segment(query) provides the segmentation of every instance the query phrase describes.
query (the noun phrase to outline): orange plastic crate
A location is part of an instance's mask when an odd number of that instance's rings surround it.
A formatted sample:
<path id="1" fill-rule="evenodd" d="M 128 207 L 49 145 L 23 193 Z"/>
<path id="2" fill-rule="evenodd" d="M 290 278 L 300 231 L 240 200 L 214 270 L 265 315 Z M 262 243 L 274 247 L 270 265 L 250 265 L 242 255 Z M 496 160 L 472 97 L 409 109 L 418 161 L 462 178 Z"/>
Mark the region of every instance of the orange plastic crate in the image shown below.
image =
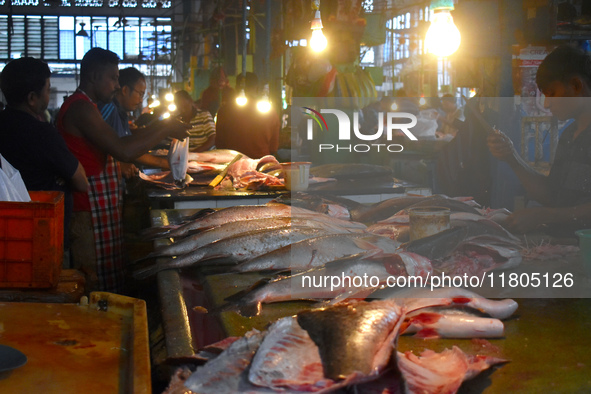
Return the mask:
<path id="1" fill-rule="evenodd" d="M 54 191 L 29 191 L 32 202 L 0 202 L 0 287 L 8 288 L 48 288 L 56 285 L 61 271 L 63 258 L 64 196 L 62 192 Z"/>

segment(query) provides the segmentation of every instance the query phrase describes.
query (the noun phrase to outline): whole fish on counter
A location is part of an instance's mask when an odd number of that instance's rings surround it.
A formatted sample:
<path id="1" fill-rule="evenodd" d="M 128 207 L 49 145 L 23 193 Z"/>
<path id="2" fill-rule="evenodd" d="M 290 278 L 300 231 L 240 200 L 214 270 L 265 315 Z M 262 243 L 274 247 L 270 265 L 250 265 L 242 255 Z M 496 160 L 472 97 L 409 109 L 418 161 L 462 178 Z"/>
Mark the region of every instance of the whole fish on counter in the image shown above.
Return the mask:
<path id="1" fill-rule="evenodd" d="M 309 270 L 289 275 L 282 275 L 270 280 L 263 280 L 255 284 L 250 288 L 226 298 L 227 303 L 220 310 L 236 310 L 244 316 L 255 316 L 261 312 L 262 304 L 296 300 L 314 300 L 323 299 L 330 300 L 329 304 L 333 305 L 352 298 L 365 298 L 381 287 L 390 276 L 401 276 L 414 275 L 426 278 L 432 271 L 429 261 L 420 256 L 407 253 L 402 253 L 382 256 L 378 259 L 367 259 L 364 253 L 334 260 L 322 266 Z M 366 282 L 361 287 L 352 282 L 354 277 L 364 278 L 378 277 L 378 283 Z M 326 278 L 345 278 L 340 281 L 326 280 Z"/>
<path id="2" fill-rule="evenodd" d="M 217 241 L 175 258 L 166 259 L 146 268 L 136 270 L 133 275 L 138 279 L 143 279 L 166 269 L 181 268 L 189 267 L 199 262 L 210 260 L 222 261 L 226 265 L 235 263 L 253 258 L 292 243 L 329 234 L 326 230 L 315 228 L 285 226 L 280 228 L 275 228 L 252 231 Z"/>
<path id="3" fill-rule="evenodd" d="M 181 239 L 167 246 L 159 248 L 154 252 L 149 254 L 146 258 L 165 256 L 176 256 L 188 253 L 211 243 L 217 241 L 248 232 L 252 231 L 285 227 L 285 226 L 300 227 L 318 228 L 334 234 L 354 232 L 360 231 L 360 229 L 347 228 L 335 225 L 322 220 L 316 220 L 313 218 L 303 218 L 281 217 L 279 218 L 268 218 L 236 221 L 227 223 L 221 225 L 189 236 Z"/>
<path id="4" fill-rule="evenodd" d="M 272 251 L 236 266 L 234 270 L 240 272 L 263 271 L 276 270 L 280 271 L 292 269 L 296 270 L 322 266 L 327 263 L 344 257 L 362 254 L 366 256 L 382 253 L 395 253 L 400 244 L 388 238 L 369 234 L 357 233 L 349 234 L 336 234 L 304 240 Z"/>
<path id="5" fill-rule="evenodd" d="M 320 218 L 327 223 L 349 228 L 362 230 L 367 227 L 363 224 L 335 218 L 301 208 L 288 206 L 281 204 L 268 204 L 266 205 L 244 206 L 236 206 L 222 209 L 197 220 L 185 224 L 177 228 L 164 231 L 160 236 L 173 238 L 186 236 L 191 232 L 216 227 L 226 223 L 239 221 L 268 218 L 280 218 L 284 217 L 307 218 Z"/>
<path id="6" fill-rule="evenodd" d="M 293 192 L 289 194 L 280 196 L 273 200 L 273 202 L 304 208 L 309 210 L 326 214 L 330 216 L 349 220 L 351 216 L 350 212 L 356 209 L 360 209 L 363 205 L 347 198 L 300 192 Z"/>

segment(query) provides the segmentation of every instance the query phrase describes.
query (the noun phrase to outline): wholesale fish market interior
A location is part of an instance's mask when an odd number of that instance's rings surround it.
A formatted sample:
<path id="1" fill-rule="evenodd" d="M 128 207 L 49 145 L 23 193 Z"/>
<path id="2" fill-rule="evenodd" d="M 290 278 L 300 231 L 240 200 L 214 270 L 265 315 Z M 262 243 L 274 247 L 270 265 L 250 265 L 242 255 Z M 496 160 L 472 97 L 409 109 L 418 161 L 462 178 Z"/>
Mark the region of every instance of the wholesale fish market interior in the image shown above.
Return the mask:
<path id="1" fill-rule="evenodd" d="M 591 177 L 591 0 L 0 0 L 0 392 L 177 394 L 240 393 L 591 393 Z"/>

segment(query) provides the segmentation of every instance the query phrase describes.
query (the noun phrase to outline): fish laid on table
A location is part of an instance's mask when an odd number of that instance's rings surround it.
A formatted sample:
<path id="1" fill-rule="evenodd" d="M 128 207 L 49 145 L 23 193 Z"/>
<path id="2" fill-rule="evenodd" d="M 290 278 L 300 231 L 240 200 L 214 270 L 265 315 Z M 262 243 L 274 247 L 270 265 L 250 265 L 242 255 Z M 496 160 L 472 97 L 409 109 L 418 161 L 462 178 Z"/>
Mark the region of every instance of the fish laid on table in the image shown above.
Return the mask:
<path id="1" fill-rule="evenodd" d="M 171 237 L 173 238 L 186 236 L 191 232 L 202 230 L 219 226 L 226 223 L 247 220 L 269 218 L 296 217 L 294 218 L 317 218 L 327 223 L 354 229 L 358 229 L 362 230 L 367 227 L 363 224 L 330 217 L 319 213 L 296 207 L 292 207 L 281 204 L 265 204 L 267 205 L 245 206 L 235 206 L 219 210 L 205 217 L 185 224 L 177 228 L 171 230 L 167 230 L 162 233 L 162 237 Z"/>
<path id="2" fill-rule="evenodd" d="M 363 205 L 357 202 L 346 198 L 307 193 L 299 192 L 293 192 L 287 195 L 283 195 L 272 201 L 298 207 L 304 208 L 309 210 L 326 214 L 330 216 L 349 220 L 351 216 L 350 212 L 355 209 L 359 209 Z"/>
<path id="3" fill-rule="evenodd" d="M 223 394 L 248 393 L 272 393 L 272 390 L 254 386 L 248 380 L 248 368 L 265 334 L 255 330 L 247 333 L 245 336 L 231 344 L 224 352 L 217 357 L 196 370 L 184 383 L 185 387 L 195 393 L 202 394 L 208 393 Z"/>
<path id="4" fill-rule="evenodd" d="M 281 275 L 273 279 L 255 284 L 251 288 L 233 295 L 227 299 L 228 303 L 221 309 L 226 310 L 236 310 L 244 316 L 252 316 L 260 314 L 262 304 L 296 300 L 314 300 L 323 299 L 330 300 L 329 304 L 336 304 L 352 298 L 365 298 L 381 287 L 390 276 L 403 276 L 412 275 L 425 277 L 432 272 L 429 261 L 417 255 L 403 253 L 383 256 L 379 259 L 366 259 L 362 252 L 361 254 L 334 260 L 314 269 L 289 275 Z M 353 281 L 354 277 L 364 278 L 378 277 L 378 283 L 367 282 L 360 285 Z M 337 282 L 325 278 L 345 278 L 351 278 Z"/>
<path id="5" fill-rule="evenodd" d="M 148 255 L 147 258 L 162 256 L 175 256 L 188 253 L 194 250 L 205 246 L 214 242 L 234 236 L 252 231 L 285 227 L 285 226 L 300 227 L 305 227 L 322 229 L 335 234 L 354 232 L 359 230 L 339 226 L 320 220 L 301 218 L 282 217 L 278 218 L 269 218 L 246 220 L 231 222 L 197 233 L 181 239 L 167 246 L 159 248 L 154 252 Z"/>
<path id="6" fill-rule="evenodd" d="M 518 305 L 513 299 L 495 300 L 491 300 L 483 297 L 474 292 L 462 288 L 448 287 L 438 288 L 433 290 L 420 288 L 414 288 L 394 291 L 390 296 L 390 298 L 396 299 L 399 304 L 405 307 L 409 314 L 417 310 L 432 307 L 443 307 L 458 306 L 470 308 L 477 310 L 490 316 L 497 319 L 504 319 L 510 317 L 517 309 Z"/>
<path id="7" fill-rule="evenodd" d="M 202 152 L 189 152 L 189 161 L 193 161 L 209 163 L 224 164 L 231 162 L 234 157 L 240 153 L 236 151 L 232 150 L 224 149 L 219 149 Z M 248 157 L 243 155 L 244 159 Z"/>
<path id="8" fill-rule="evenodd" d="M 407 393 L 455 393 L 460 387 L 462 382 L 470 379 L 494 365 L 505 363 L 508 360 L 487 356 L 469 356 L 455 345 L 451 350 L 447 349 L 440 353 L 429 350 L 423 351 L 419 357 L 410 352 L 397 352 L 397 365 L 405 381 Z"/>
<path id="9" fill-rule="evenodd" d="M 357 233 L 349 234 L 335 234 L 301 241 L 270 252 L 236 266 L 234 270 L 240 272 L 299 269 L 307 269 L 322 266 L 331 261 L 345 257 L 361 254 L 368 256 L 380 253 L 395 253 L 400 244 L 388 238 L 369 234 Z"/>
<path id="10" fill-rule="evenodd" d="M 416 337 L 425 338 L 498 338 L 504 336 L 504 324 L 500 320 L 495 318 L 481 317 L 471 313 L 461 310 L 444 309 L 442 310 L 421 310 L 412 314 L 407 315 L 405 325 L 401 331 L 403 334 L 414 333 Z"/>
<path id="11" fill-rule="evenodd" d="M 363 206 L 355 208 L 351 211 L 352 220 L 368 223 L 377 222 L 385 219 L 395 214 L 409 206 L 425 199 L 431 199 L 434 197 L 414 196 L 402 196 L 398 197 L 393 197 L 370 206 Z"/>
<path id="12" fill-rule="evenodd" d="M 257 230 L 241 234 L 214 242 L 180 256 L 159 261 L 154 265 L 134 271 L 134 276 L 138 279 L 142 279 L 167 269 L 188 267 L 200 262 L 210 260 L 223 260 L 223 264 L 232 264 L 253 258 L 292 243 L 329 234 L 326 230 L 315 228 L 284 226 L 286 227 Z"/>

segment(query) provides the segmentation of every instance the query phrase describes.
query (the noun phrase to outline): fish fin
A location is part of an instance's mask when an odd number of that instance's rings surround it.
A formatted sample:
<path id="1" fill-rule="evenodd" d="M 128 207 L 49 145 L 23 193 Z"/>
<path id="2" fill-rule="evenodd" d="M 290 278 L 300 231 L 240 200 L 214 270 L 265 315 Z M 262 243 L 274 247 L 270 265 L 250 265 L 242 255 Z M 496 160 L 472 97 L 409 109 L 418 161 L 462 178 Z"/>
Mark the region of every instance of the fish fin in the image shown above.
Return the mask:
<path id="1" fill-rule="evenodd" d="M 136 270 L 133 273 L 133 277 L 138 280 L 147 279 L 147 278 L 156 274 L 164 269 L 160 264 L 154 264 L 147 267 Z"/>
<path id="2" fill-rule="evenodd" d="M 424 328 L 420 330 L 413 336 L 415 337 L 425 339 L 433 339 L 440 338 L 440 336 L 436 329 L 430 328 Z"/>
<path id="3" fill-rule="evenodd" d="M 383 254 L 383 250 L 369 241 L 359 238 L 355 239 L 353 239 L 353 241 L 358 247 L 368 251 L 368 257 L 371 256 L 379 256 Z"/>

